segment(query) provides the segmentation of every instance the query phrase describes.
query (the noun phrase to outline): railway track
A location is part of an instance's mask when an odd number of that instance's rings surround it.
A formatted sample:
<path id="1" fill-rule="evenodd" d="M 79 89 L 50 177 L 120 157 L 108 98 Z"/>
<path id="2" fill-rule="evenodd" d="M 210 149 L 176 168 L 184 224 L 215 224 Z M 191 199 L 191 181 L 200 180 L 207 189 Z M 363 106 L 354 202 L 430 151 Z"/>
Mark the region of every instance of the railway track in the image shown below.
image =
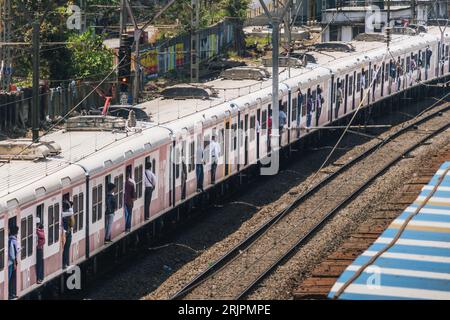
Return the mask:
<path id="1" fill-rule="evenodd" d="M 197 276 L 174 295 L 170 299 L 199 299 L 203 298 L 212 299 L 240 299 L 245 297 L 265 279 L 277 267 L 289 258 L 301 246 L 307 243 L 337 212 L 348 204 L 375 180 L 406 155 L 433 137 L 450 127 L 450 104 L 445 104 L 409 123 L 388 136 L 337 169 L 305 192 L 300 195 L 291 203 L 252 234 L 229 251 L 208 268 Z"/>
<path id="2" fill-rule="evenodd" d="M 310 275 L 303 280 L 293 291 L 294 299 L 328 299 L 328 294 L 339 277 L 350 264 L 376 241 L 379 237 L 389 226 L 407 207 L 413 203 L 421 192 L 424 185 L 426 185 L 440 167 L 442 163 L 450 159 L 450 144 L 447 147 L 440 150 L 435 154 L 431 154 L 427 164 L 418 170 L 417 174 L 406 181 L 402 188 L 398 189 L 376 212 L 370 219 L 362 224 L 353 232 L 349 236 L 343 243 L 311 271 Z"/>

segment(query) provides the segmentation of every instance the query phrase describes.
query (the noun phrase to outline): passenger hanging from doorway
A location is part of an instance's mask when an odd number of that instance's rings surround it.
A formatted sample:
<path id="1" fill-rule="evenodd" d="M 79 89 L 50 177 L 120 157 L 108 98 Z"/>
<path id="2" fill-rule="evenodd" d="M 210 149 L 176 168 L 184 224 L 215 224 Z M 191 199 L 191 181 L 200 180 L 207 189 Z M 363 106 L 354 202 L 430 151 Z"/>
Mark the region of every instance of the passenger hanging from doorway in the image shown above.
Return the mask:
<path id="1" fill-rule="evenodd" d="M 400 59 L 400 57 L 399 56 L 397 61 L 396 68 L 396 76 L 397 92 L 400 91 L 401 85 L 401 76 L 403 75 L 403 71 Z"/>
<path id="2" fill-rule="evenodd" d="M 307 119 L 306 124 L 307 132 L 309 132 L 311 126 L 313 107 L 313 101 L 311 93 L 311 89 L 309 88 L 307 91 L 307 99 L 306 103 Z"/>
<path id="3" fill-rule="evenodd" d="M 111 183 L 110 182 L 107 186 L 107 193 L 105 201 L 106 205 L 105 216 L 105 243 L 107 243 L 111 242 L 111 238 L 112 228 L 114 220 L 114 216 L 115 212 L 117 209 L 117 202 L 115 197 L 116 189 L 117 188 L 115 184 Z"/>
<path id="4" fill-rule="evenodd" d="M 156 176 L 153 172 L 152 170 L 152 166 L 151 162 L 147 162 L 145 166 L 144 178 L 145 180 L 145 188 L 144 203 L 145 201 L 144 214 L 145 220 L 149 220 L 150 218 L 151 209 L 150 206 L 151 206 L 152 194 L 156 187 Z"/>
<path id="5" fill-rule="evenodd" d="M 220 155 L 220 145 L 216 142 L 216 138 L 213 134 L 209 147 L 211 160 L 211 184 L 214 185 L 215 183 L 216 173 L 218 162 Z"/>
<path id="6" fill-rule="evenodd" d="M 132 171 L 127 169 L 126 174 L 126 178 L 124 194 L 124 201 L 125 207 L 124 205 L 125 213 L 125 232 L 129 233 L 131 231 L 132 221 L 132 216 L 133 212 L 134 202 L 136 199 L 136 184 L 133 178 L 132 177 Z"/>
<path id="7" fill-rule="evenodd" d="M 186 199 L 187 179 L 188 172 L 187 171 L 187 167 L 186 162 L 184 154 L 182 157 L 181 172 L 181 199 L 184 200 Z"/>
<path id="8" fill-rule="evenodd" d="M 392 91 L 392 83 L 394 83 L 396 78 L 396 68 L 395 63 L 393 59 L 390 59 L 389 66 L 389 95 Z"/>
<path id="9" fill-rule="evenodd" d="M 282 143 L 282 137 L 284 128 L 287 123 L 287 117 L 286 113 L 283 108 L 280 108 L 279 113 L 279 146 L 281 149 Z"/>
<path id="10" fill-rule="evenodd" d="M 271 144 L 272 126 L 272 111 L 273 110 L 269 109 L 269 113 L 267 125 L 268 125 L 267 143 L 267 148 L 268 152 L 271 152 Z"/>
<path id="11" fill-rule="evenodd" d="M 197 192 L 204 192 L 203 186 L 204 176 L 204 149 L 200 142 L 197 143 L 196 156 L 196 160 L 195 158 L 196 164 L 196 170 L 197 188 Z"/>
<path id="12" fill-rule="evenodd" d="M 432 51 L 429 46 L 427 46 L 426 51 L 425 71 L 425 80 L 428 80 L 428 69 L 430 68 L 431 64 Z"/>
<path id="13" fill-rule="evenodd" d="M 36 244 L 37 242 L 36 251 L 36 270 L 37 284 L 41 284 L 43 282 L 45 274 L 44 269 L 44 254 L 45 236 L 44 228 L 42 223 L 41 222 L 39 216 L 36 220 L 36 235 L 37 239 Z"/>
<path id="14" fill-rule="evenodd" d="M 339 116 L 339 110 L 341 105 L 343 101 L 343 99 L 342 84 L 343 83 L 339 82 L 337 84 L 336 101 L 335 114 L 335 118 L 336 120 Z"/>
<path id="15" fill-rule="evenodd" d="M 374 65 L 374 67 L 372 71 L 372 102 L 376 101 L 375 100 L 375 92 L 376 90 L 377 80 L 376 80 L 378 75 L 377 74 L 377 65 Z"/>
<path id="16" fill-rule="evenodd" d="M 17 238 L 18 232 L 19 230 L 17 226 L 14 225 L 10 227 L 10 231 L 8 242 L 8 288 L 9 300 L 17 299 L 16 289 L 17 287 L 17 273 L 18 255 L 20 251 L 19 244 Z"/>
<path id="17" fill-rule="evenodd" d="M 321 114 L 322 108 L 324 101 L 324 99 L 322 95 L 322 90 L 320 86 L 321 85 L 317 85 L 316 92 L 317 90 L 316 105 L 316 127 L 318 127 Z"/>
<path id="18" fill-rule="evenodd" d="M 62 235 L 63 243 L 63 269 L 66 269 L 70 264 L 70 249 L 72 241 L 72 231 L 74 224 L 73 207 L 73 202 L 68 200 L 64 200 L 62 205 L 63 209 L 62 216 L 63 237 Z"/>
<path id="19" fill-rule="evenodd" d="M 414 55 L 411 52 L 410 59 L 410 65 L 409 72 L 410 82 L 410 86 L 412 86 L 414 81 L 413 77 L 414 75 L 414 71 L 415 71 L 417 67 Z"/>
<path id="20" fill-rule="evenodd" d="M 361 86 L 360 96 L 361 104 L 363 103 L 364 95 L 364 90 L 366 87 L 366 73 L 364 68 L 363 67 L 361 73 L 360 88 Z"/>

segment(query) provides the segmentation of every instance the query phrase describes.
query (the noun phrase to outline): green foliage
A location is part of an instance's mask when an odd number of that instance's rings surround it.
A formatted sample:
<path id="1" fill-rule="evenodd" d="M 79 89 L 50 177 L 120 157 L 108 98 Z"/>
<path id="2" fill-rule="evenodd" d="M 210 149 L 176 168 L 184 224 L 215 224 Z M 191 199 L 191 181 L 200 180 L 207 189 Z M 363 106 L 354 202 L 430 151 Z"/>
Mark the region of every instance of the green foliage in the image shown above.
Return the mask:
<path id="1" fill-rule="evenodd" d="M 245 21 L 247 10 L 248 9 L 250 4 L 250 0 L 222 0 L 221 3 L 221 7 L 226 17 L 231 17 L 236 18 L 241 22 Z"/>
<path id="2" fill-rule="evenodd" d="M 103 41 L 103 37 L 94 34 L 93 29 L 91 29 L 80 35 L 72 35 L 69 39 L 69 43 L 68 47 L 71 51 L 72 57 L 72 62 L 73 76 L 78 79 L 93 80 L 100 80 L 109 74 L 113 67 L 113 63 L 114 55 L 112 51 L 105 48 Z"/>

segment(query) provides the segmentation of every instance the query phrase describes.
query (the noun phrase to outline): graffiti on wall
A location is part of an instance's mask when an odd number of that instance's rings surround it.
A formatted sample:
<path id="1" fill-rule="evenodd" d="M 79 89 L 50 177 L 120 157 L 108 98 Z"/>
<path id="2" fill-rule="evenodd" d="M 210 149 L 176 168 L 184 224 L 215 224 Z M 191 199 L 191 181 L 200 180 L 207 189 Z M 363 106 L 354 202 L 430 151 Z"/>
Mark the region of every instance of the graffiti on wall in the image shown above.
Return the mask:
<path id="1" fill-rule="evenodd" d="M 153 48 L 148 48 L 141 52 L 140 57 L 141 64 L 144 73 L 145 79 L 149 80 L 151 79 L 186 66 L 190 63 L 190 35 L 182 35 L 160 44 L 157 43 Z M 217 55 L 232 44 L 234 37 L 232 22 L 224 21 L 214 26 L 200 31 L 200 60 L 204 61 Z"/>

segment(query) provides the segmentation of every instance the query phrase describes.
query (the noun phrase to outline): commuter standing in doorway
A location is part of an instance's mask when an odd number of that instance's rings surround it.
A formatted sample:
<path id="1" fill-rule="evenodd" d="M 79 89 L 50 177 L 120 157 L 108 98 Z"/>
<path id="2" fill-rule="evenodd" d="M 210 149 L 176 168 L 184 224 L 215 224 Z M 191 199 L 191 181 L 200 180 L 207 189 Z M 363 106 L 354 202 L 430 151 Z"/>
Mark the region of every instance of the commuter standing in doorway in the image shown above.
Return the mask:
<path id="1" fill-rule="evenodd" d="M 145 203 L 144 212 L 145 220 L 149 220 L 150 218 L 150 209 L 153 191 L 155 190 L 156 186 L 156 176 L 153 172 L 152 170 L 152 166 L 151 162 L 147 162 L 145 166 L 144 178 L 145 180 Z"/>
<path id="2" fill-rule="evenodd" d="M 45 234 L 43 225 L 41 222 L 39 218 L 37 218 L 36 229 L 37 242 L 36 253 L 36 269 L 37 283 L 40 284 L 43 282 L 44 278 L 44 256 Z"/>
<path id="3" fill-rule="evenodd" d="M 217 171 L 218 160 L 220 156 L 220 146 L 216 141 L 216 137 L 212 135 L 212 141 L 210 142 L 210 146 L 211 166 L 211 184 L 215 185 L 216 169 Z"/>
<path id="4" fill-rule="evenodd" d="M 63 220 L 63 237 L 64 241 L 63 252 L 63 269 L 66 269 L 70 264 L 70 249 L 72 241 L 72 229 L 74 225 L 74 221 L 72 203 L 68 200 L 64 200 L 63 203 L 62 222 Z"/>
<path id="5" fill-rule="evenodd" d="M 127 169 L 126 176 L 125 188 L 124 193 L 125 215 L 125 232 L 130 232 L 131 230 L 132 220 L 132 216 L 134 204 L 134 202 L 136 199 L 136 184 L 132 177 L 132 171 Z"/>
<path id="6" fill-rule="evenodd" d="M 112 228 L 114 220 L 114 215 L 117 208 L 117 202 L 115 196 L 116 189 L 116 185 L 112 183 L 109 183 L 107 187 L 106 203 L 105 220 L 105 243 L 111 242 L 111 236 Z"/>
<path id="7" fill-rule="evenodd" d="M 15 225 L 10 228 L 10 233 L 8 241 L 8 279 L 9 284 L 8 291 L 10 300 L 17 298 L 16 290 L 17 284 L 17 273 L 18 255 L 20 251 L 19 244 L 17 238 L 19 228 Z"/>
<path id="8" fill-rule="evenodd" d="M 196 168 L 197 188 L 197 192 L 203 192 L 204 168 L 203 169 L 204 161 L 204 150 L 202 146 L 200 140 L 197 144 L 196 155 Z"/>

